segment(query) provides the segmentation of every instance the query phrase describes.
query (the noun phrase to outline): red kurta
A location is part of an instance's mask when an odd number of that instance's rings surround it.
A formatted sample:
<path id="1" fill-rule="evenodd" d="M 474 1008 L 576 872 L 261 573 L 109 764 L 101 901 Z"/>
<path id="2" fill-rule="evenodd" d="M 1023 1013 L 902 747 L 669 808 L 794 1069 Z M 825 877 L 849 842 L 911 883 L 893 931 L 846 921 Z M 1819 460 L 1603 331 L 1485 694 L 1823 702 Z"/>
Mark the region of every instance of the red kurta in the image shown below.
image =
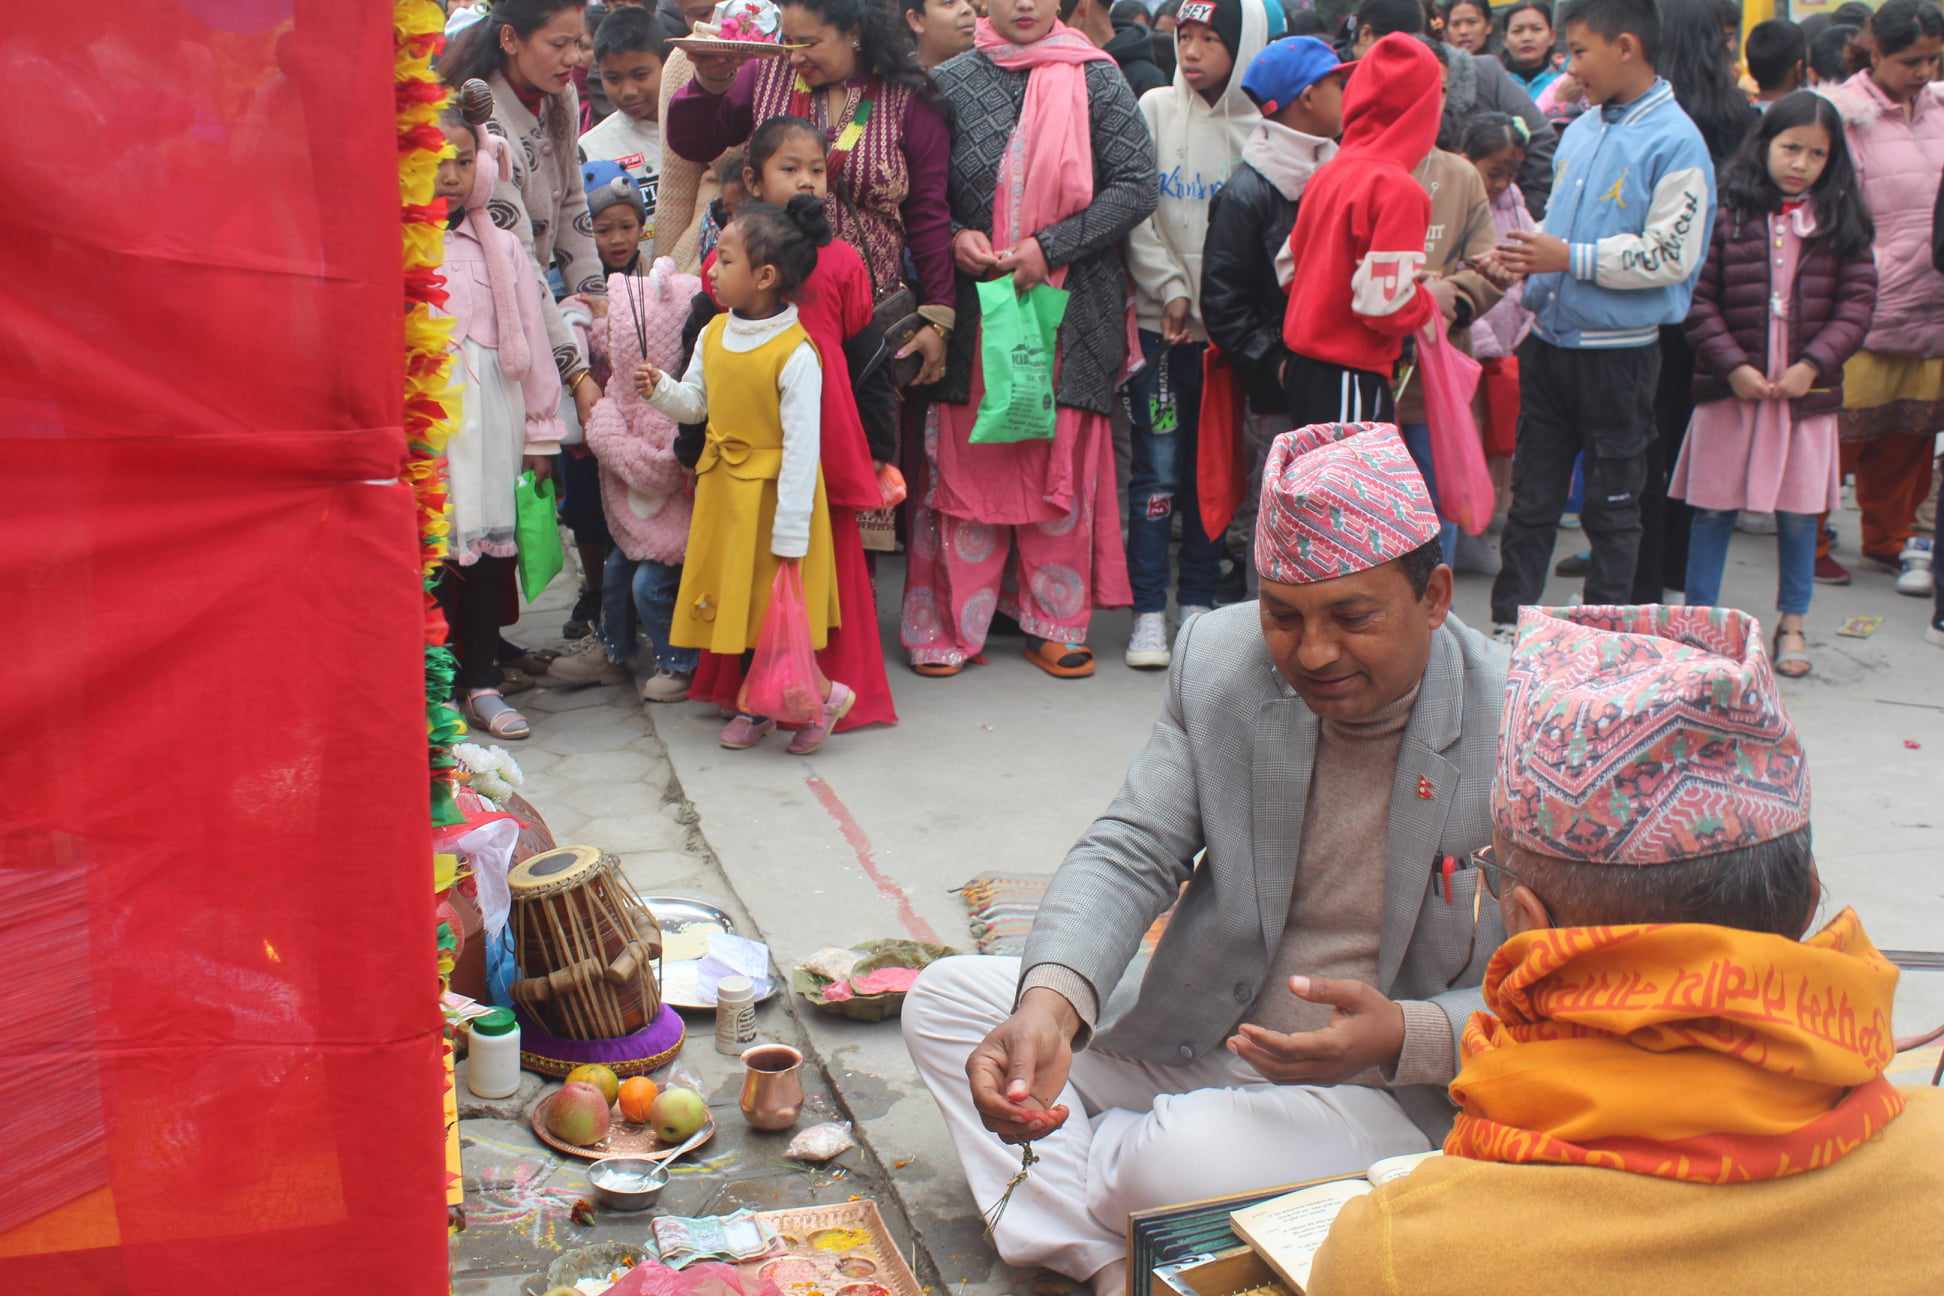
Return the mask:
<path id="1" fill-rule="evenodd" d="M 831 628 L 827 645 L 816 657 L 825 675 L 854 689 L 858 701 L 836 731 L 843 732 L 870 724 L 896 724 L 897 718 L 885 668 L 874 590 L 859 528 L 858 513 L 882 506 L 875 470 L 855 401 L 843 341 L 866 328 L 873 310 L 870 275 L 855 248 L 836 239 L 819 251 L 818 264 L 795 297 L 800 322 L 819 353 L 823 371 L 820 458 L 828 499 L 842 626 Z M 689 697 L 733 707 L 743 676 L 738 658 L 702 653 Z M 713 252 L 703 266 L 703 283 L 708 284 Z"/>

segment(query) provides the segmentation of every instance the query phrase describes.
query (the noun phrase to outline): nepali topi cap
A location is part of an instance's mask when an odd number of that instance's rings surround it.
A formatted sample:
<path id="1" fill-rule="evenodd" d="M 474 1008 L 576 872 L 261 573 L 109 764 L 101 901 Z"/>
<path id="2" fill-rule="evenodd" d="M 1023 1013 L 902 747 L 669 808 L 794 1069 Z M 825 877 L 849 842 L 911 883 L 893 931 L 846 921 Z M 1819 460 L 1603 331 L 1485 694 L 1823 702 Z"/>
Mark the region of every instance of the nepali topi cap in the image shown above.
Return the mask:
<path id="1" fill-rule="evenodd" d="M 1253 560 L 1262 579 L 1288 584 L 1308 584 L 1342 577 L 1379 567 L 1437 538 L 1438 518 L 1421 475 L 1393 424 L 1359 422 L 1314 424 L 1282 434 L 1271 447 L 1264 472 Z"/>
<path id="2" fill-rule="evenodd" d="M 1757 845 L 1808 826 L 1810 795 L 1804 750 L 1783 706 L 1757 619 L 1729 608 L 1647 606 L 1523 607 L 1508 672 L 1492 808 L 1497 827 L 1518 847 L 1560 859 L 1611 865 L 1654 865 L 1684 861 Z"/>

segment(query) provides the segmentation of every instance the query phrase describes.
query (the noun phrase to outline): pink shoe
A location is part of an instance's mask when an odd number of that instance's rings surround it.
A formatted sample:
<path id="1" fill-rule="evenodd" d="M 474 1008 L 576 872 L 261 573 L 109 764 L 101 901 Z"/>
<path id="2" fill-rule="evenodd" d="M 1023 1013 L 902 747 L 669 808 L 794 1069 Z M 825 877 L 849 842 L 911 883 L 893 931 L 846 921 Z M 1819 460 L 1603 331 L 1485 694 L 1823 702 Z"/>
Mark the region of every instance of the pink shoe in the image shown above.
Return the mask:
<path id="1" fill-rule="evenodd" d="M 752 748 L 776 729 L 776 722 L 772 719 L 737 713 L 720 732 L 719 743 L 724 748 L 732 750 L 744 750 Z"/>
<path id="2" fill-rule="evenodd" d="M 830 693 L 824 703 L 821 719 L 817 723 L 798 729 L 787 749 L 790 755 L 811 755 L 822 746 L 834 728 L 851 710 L 857 699 L 856 694 L 846 685 L 833 681 Z"/>

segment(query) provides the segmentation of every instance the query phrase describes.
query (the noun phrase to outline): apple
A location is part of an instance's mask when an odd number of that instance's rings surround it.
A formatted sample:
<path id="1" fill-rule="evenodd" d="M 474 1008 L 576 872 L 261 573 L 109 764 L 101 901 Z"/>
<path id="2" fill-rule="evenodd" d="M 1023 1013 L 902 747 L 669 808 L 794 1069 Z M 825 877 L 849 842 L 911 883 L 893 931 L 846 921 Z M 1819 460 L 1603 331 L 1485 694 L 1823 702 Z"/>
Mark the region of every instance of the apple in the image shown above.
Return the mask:
<path id="1" fill-rule="evenodd" d="M 649 1112 L 649 1121 L 659 1139 L 670 1144 L 680 1143 L 706 1126 L 709 1120 L 708 1108 L 700 1095 L 693 1090 L 682 1088 L 669 1088 L 658 1095 Z"/>
<path id="2" fill-rule="evenodd" d="M 608 1134 L 611 1117 L 609 1105 L 602 1092 L 591 1085 L 571 1081 L 548 1101 L 544 1119 L 549 1132 L 564 1142 L 583 1147 L 597 1143 Z"/>

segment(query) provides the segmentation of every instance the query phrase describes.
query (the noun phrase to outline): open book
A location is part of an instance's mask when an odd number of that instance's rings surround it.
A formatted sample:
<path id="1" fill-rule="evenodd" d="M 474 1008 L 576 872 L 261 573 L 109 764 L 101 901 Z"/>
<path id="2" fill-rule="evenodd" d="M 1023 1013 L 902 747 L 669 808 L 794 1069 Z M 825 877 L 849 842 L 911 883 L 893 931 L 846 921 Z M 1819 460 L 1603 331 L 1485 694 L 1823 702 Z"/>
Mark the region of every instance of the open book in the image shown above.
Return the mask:
<path id="1" fill-rule="evenodd" d="M 1337 1215 L 1350 1201 L 1411 1172 L 1423 1161 L 1443 1154 L 1435 1151 L 1383 1159 L 1372 1165 L 1364 1177 L 1335 1179 L 1305 1187 L 1232 1212 L 1232 1230 L 1281 1278 L 1295 1296 L 1301 1296 L 1308 1283 L 1312 1264 Z"/>

